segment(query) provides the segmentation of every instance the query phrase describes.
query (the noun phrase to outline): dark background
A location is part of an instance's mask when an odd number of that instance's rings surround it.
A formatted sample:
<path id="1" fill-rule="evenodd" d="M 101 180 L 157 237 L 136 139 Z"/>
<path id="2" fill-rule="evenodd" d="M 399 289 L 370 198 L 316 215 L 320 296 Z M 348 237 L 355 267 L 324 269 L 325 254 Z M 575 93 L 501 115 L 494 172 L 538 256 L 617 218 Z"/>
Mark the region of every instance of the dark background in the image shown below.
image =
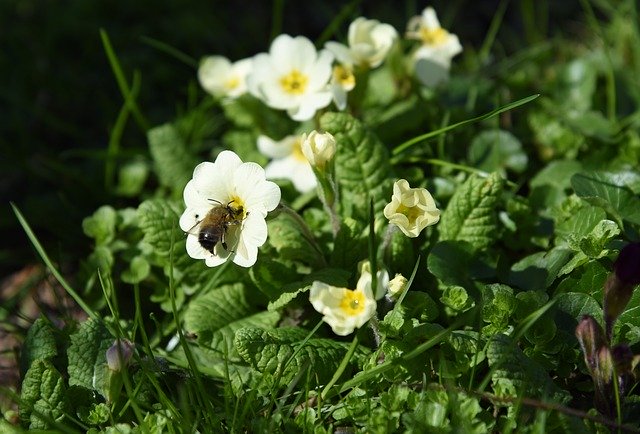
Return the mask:
<path id="1" fill-rule="evenodd" d="M 179 108 L 186 105 L 189 84 L 195 84 L 196 72 L 194 68 L 145 42 L 149 38 L 168 44 L 196 60 L 205 55 L 220 54 L 235 60 L 268 50 L 270 39 L 278 33 L 301 34 L 315 40 L 345 7 L 349 8 L 332 39 L 344 39 L 350 21 L 359 15 L 387 22 L 403 33 L 409 17 L 419 14 L 426 5 L 434 6 L 443 25 L 459 36 L 465 50 L 479 50 L 499 3 L 493 0 L 475 1 L 363 1 L 356 2 L 320 1 L 253 1 L 225 2 L 209 0 L 122 1 L 60 0 L 1 0 L 0 5 L 0 249 L 0 278 L 38 259 L 9 206 L 10 200 L 18 206 L 53 259 L 73 273 L 74 263 L 89 252 L 89 240 L 82 234 L 81 221 L 102 204 L 137 206 L 137 202 L 108 195 L 104 188 L 104 154 L 112 128 L 123 101 L 103 48 L 99 29 L 107 32 L 129 81 L 134 70 L 138 70 L 143 78 L 138 103 L 152 126 L 172 120 Z M 510 2 L 494 48 L 505 56 L 539 38 L 574 32 L 582 15 L 579 3 L 571 1 L 514 1 Z M 141 153 L 146 151 L 146 137 L 130 120 L 122 141 L 122 148 Z M 535 17 L 535 21 L 523 20 L 522 16 Z"/>

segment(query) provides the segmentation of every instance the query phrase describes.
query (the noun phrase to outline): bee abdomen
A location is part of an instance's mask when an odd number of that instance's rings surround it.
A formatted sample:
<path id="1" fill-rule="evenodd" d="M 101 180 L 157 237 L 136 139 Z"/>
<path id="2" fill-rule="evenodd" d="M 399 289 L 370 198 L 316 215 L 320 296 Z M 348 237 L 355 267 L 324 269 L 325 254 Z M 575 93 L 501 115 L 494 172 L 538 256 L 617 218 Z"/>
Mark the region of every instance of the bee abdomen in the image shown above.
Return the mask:
<path id="1" fill-rule="evenodd" d="M 204 231 L 200 232 L 198 240 L 202 247 L 208 251 L 213 253 L 213 250 L 216 244 L 220 241 L 220 237 L 209 232 Z"/>

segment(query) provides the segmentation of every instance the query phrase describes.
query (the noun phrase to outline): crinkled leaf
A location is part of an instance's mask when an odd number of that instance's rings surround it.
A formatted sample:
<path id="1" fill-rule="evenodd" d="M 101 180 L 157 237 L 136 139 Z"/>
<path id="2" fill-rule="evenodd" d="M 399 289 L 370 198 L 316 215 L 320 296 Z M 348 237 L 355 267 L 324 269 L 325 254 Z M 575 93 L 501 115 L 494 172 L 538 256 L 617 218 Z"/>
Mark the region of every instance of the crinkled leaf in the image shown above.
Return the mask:
<path id="1" fill-rule="evenodd" d="M 517 303 L 513 289 L 507 285 L 499 284 L 490 284 L 482 287 L 482 295 L 483 299 L 482 310 L 482 315 L 483 321 L 490 324 L 489 330 L 496 332 L 504 330 L 508 327 L 510 317 L 516 309 Z"/>
<path id="2" fill-rule="evenodd" d="M 590 233 L 579 241 L 578 246 L 583 253 L 590 258 L 599 258 L 605 256 L 609 251 L 604 247 L 620 233 L 620 229 L 616 223 L 610 220 L 605 219 L 597 223 Z"/>
<path id="3" fill-rule="evenodd" d="M 71 343 L 68 349 L 68 362 L 69 386 L 76 385 L 95 390 L 104 395 L 106 391 L 107 370 L 106 351 L 113 344 L 114 338 L 101 321 L 93 319 L 89 319 L 81 324 L 78 330 L 70 336 Z"/>
<path id="4" fill-rule="evenodd" d="M 161 185 L 169 188 L 175 192 L 181 191 L 190 179 L 193 171 L 198 161 L 189 151 L 185 139 L 174 125 L 170 124 L 165 124 L 156 127 L 148 131 L 147 135 L 150 153 L 153 159 L 155 172 Z"/>
<path id="5" fill-rule="evenodd" d="M 350 218 L 346 218 L 341 222 L 341 226 L 335 239 L 333 252 L 330 257 L 330 262 L 331 266 L 347 269 L 355 269 L 357 263 L 368 256 L 368 239 L 361 225 L 355 220 Z"/>
<path id="6" fill-rule="evenodd" d="M 391 194 L 391 183 L 387 181 L 391 173 L 388 150 L 380 141 L 375 134 L 368 129 L 356 119 L 345 113 L 326 113 L 320 119 L 320 128 L 334 135 L 337 143 L 337 150 L 335 158 L 336 176 L 342 198 L 342 204 L 344 208 L 344 215 L 364 218 L 368 217 L 370 200 L 374 199 L 374 208 L 376 215 L 380 215 Z"/>
<path id="7" fill-rule="evenodd" d="M 257 306 L 255 289 L 249 289 L 240 283 L 230 285 L 225 285 L 196 298 L 189 303 L 184 315 L 184 326 L 186 330 L 197 334 L 199 343 L 205 347 L 217 351 L 222 355 L 227 355 L 232 359 L 238 358 L 233 345 L 234 337 L 238 330 L 244 327 L 262 327 L 269 328 L 275 326 L 280 317 L 279 313 L 264 311 Z"/>
<path id="8" fill-rule="evenodd" d="M 573 331 L 577 325 L 580 318 L 584 315 L 589 315 L 596 319 L 598 322 L 602 323 L 603 315 L 601 306 L 592 296 L 582 293 L 568 292 L 570 293 L 559 294 L 556 298 L 555 311 L 556 309 L 556 323 L 559 328 L 566 331 Z"/>
<path id="9" fill-rule="evenodd" d="M 519 174 L 527 168 L 528 157 L 523 150 L 520 142 L 514 135 L 507 131 L 496 129 L 480 132 L 472 141 L 469 151 L 469 158 L 471 165 L 487 172 L 499 171 L 504 175 L 508 168 Z"/>
<path id="10" fill-rule="evenodd" d="M 591 295 L 597 300 L 601 298 L 604 284 L 610 272 L 603 264 L 596 260 L 591 260 L 583 266 L 575 270 L 566 278 L 559 283 L 557 289 L 557 293 L 570 292 L 579 292 Z"/>
<path id="11" fill-rule="evenodd" d="M 184 209 L 178 202 L 161 199 L 150 199 L 141 203 L 137 211 L 139 226 L 144 234 L 143 241 L 152 247 L 154 254 L 161 258 L 168 258 L 173 240 L 174 246 L 185 237 L 178 225 L 179 218 Z"/>
<path id="12" fill-rule="evenodd" d="M 504 179 L 497 173 L 493 173 L 489 177 L 483 178 L 476 175 L 471 176 L 454 194 L 442 215 L 438 227 L 440 235 L 440 240 L 457 240 L 469 242 L 475 251 L 485 249 L 496 241 L 497 223 L 497 208 L 500 195 L 504 185 Z"/>
<path id="13" fill-rule="evenodd" d="M 257 262 L 249 269 L 249 274 L 253 282 L 264 295 L 271 301 L 279 298 L 285 291 L 284 287 L 289 284 L 298 280 L 299 276 L 295 269 L 289 265 L 284 264 L 278 261 L 264 257 L 259 257 Z"/>
<path id="14" fill-rule="evenodd" d="M 272 330 L 264 330 L 256 328 L 243 328 L 236 333 L 235 344 L 238 352 L 246 362 L 258 371 L 282 375 L 282 384 L 288 384 L 299 372 L 310 370 L 313 374 L 309 377 L 313 383 L 324 384 L 331 378 L 347 351 L 349 345 L 332 339 L 318 338 L 311 338 L 302 345 L 302 341 L 306 338 L 309 332 L 303 329 L 295 328 L 280 328 Z"/>
<path id="15" fill-rule="evenodd" d="M 618 220 L 623 220 L 640 226 L 640 198 L 628 187 L 620 182 L 616 174 L 601 172 L 592 172 L 590 173 L 578 173 L 571 178 L 571 183 L 577 195 L 597 206 L 601 206 Z"/>
<path id="16" fill-rule="evenodd" d="M 319 269 L 324 263 L 324 259 L 320 250 L 314 240 L 312 235 L 300 221 L 287 213 L 283 212 L 268 222 L 268 242 L 275 248 L 278 253 L 278 257 L 284 260 L 298 261 L 312 266 Z"/>
<path id="17" fill-rule="evenodd" d="M 570 215 L 568 219 L 557 223 L 555 227 L 555 232 L 560 238 L 566 242 L 577 239 L 579 240 L 586 236 L 591 232 L 598 222 L 606 218 L 606 214 L 603 208 L 587 205 L 586 205 Z"/>
<path id="18" fill-rule="evenodd" d="M 113 207 L 106 205 L 101 207 L 93 213 L 93 215 L 84 219 L 82 223 L 83 230 L 86 235 L 96 240 L 96 245 L 107 244 L 114 239 L 116 231 L 117 213 Z"/>
<path id="19" fill-rule="evenodd" d="M 474 249 L 472 245 L 465 241 L 441 241 L 434 246 L 427 258 L 427 266 L 430 272 L 437 277 L 444 283 L 450 285 L 458 285 L 466 287 L 470 278 L 485 278 L 492 275 L 493 271 L 484 264 L 480 260 L 474 253 Z"/>
<path id="20" fill-rule="evenodd" d="M 508 282 L 513 285 L 526 290 L 543 290 L 549 287 L 558 276 L 560 271 L 571 258 L 573 254 L 570 249 L 560 247 L 556 247 L 546 252 L 538 252 L 524 258 L 511 266 Z"/>
<path id="21" fill-rule="evenodd" d="M 521 396 L 555 402 L 566 402 L 569 398 L 568 393 L 555 385 L 542 366 L 525 356 L 520 348 L 507 336 L 503 334 L 495 334 L 490 340 L 487 349 L 487 358 L 492 369 L 492 385 L 496 395 L 512 397 Z"/>
<path id="22" fill-rule="evenodd" d="M 21 372 L 23 376 L 34 361 L 40 359 L 51 359 L 58 355 L 56 340 L 56 331 L 50 322 L 42 318 L 37 318 L 30 327 L 21 349 L 20 362 Z"/>
<path id="23" fill-rule="evenodd" d="M 66 388 L 64 380 L 62 376 L 49 360 L 38 359 L 33 362 L 23 379 L 22 386 L 20 412 L 20 418 L 24 426 L 30 429 L 48 429 L 52 428 L 48 420 L 60 421 L 64 416 L 66 406 L 64 396 Z"/>

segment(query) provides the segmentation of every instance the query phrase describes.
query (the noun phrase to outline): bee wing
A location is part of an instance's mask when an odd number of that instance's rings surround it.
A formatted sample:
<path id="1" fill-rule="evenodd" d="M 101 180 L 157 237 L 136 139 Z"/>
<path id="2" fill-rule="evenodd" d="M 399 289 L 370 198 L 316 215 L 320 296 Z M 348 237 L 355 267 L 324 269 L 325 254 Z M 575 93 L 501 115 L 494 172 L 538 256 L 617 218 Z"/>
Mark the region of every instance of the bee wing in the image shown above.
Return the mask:
<path id="1" fill-rule="evenodd" d="M 190 229 L 185 232 L 188 234 L 199 236 L 199 227 L 204 220 L 204 218 L 202 218 L 193 225 Z"/>

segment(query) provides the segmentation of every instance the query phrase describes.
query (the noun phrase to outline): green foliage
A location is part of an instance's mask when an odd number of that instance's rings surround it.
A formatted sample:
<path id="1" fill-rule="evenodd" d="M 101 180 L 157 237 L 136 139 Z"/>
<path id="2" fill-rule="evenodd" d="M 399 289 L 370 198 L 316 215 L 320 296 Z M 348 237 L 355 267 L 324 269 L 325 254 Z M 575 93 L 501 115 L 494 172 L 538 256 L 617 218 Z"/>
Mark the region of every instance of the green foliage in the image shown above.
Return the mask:
<path id="1" fill-rule="evenodd" d="M 498 229 L 497 220 L 497 209 L 504 184 L 504 179 L 496 172 L 487 177 L 471 176 L 454 194 L 442 215 L 439 227 L 440 240 L 444 241 L 451 240 L 468 241 L 472 247 L 474 251 L 482 250 L 490 246 L 496 240 L 495 233 Z"/>
<path id="2" fill-rule="evenodd" d="M 374 209 L 378 216 L 390 196 L 391 184 L 387 179 L 391 173 L 388 151 L 372 131 L 355 118 L 343 113 L 325 113 L 320 120 L 320 127 L 334 135 L 339 146 L 335 156 L 336 162 L 336 176 L 339 184 L 344 215 L 362 219 L 367 219 L 370 199 L 374 200 Z"/>
<path id="3" fill-rule="evenodd" d="M 38 359 L 32 363 L 23 380 L 22 387 L 20 418 L 24 426 L 30 429 L 51 429 L 53 421 L 62 421 L 66 411 L 66 406 L 64 395 L 66 387 L 63 377 L 50 361 Z"/>
<path id="4" fill-rule="evenodd" d="M 108 369 L 106 361 L 106 351 L 113 343 L 114 339 L 102 321 L 90 319 L 80 325 L 77 331 L 70 335 L 70 344 L 67 351 L 68 361 L 69 386 L 77 385 L 97 392 L 105 396 L 108 389 Z"/>
<path id="5" fill-rule="evenodd" d="M 191 154 L 187 143 L 176 126 L 170 124 L 166 124 L 154 128 L 148 131 L 147 135 L 149 144 L 149 150 L 154 162 L 154 170 L 161 185 L 170 189 L 175 192 L 180 192 L 190 178 L 197 161 Z"/>

